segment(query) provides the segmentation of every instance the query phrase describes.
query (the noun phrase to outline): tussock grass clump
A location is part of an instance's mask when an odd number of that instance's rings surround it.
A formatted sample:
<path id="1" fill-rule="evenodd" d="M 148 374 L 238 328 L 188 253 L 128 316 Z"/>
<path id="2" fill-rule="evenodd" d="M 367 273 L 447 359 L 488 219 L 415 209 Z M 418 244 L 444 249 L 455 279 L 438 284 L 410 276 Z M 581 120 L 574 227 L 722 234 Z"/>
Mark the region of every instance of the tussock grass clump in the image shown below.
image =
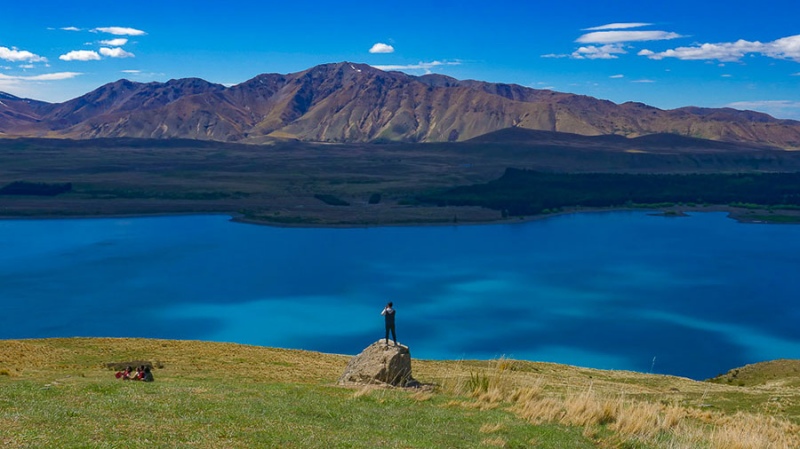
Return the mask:
<path id="1" fill-rule="evenodd" d="M 585 392 L 577 395 L 567 397 L 564 402 L 564 414 L 561 421 L 568 424 L 581 426 L 604 425 L 612 423 L 616 421 L 619 414 L 620 406 L 619 402 L 605 399 L 598 399 L 590 389 Z"/>
<path id="2" fill-rule="evenodd" d="M 726 413 L 722 410 L 702 408 L 718 392 L 711 392 L 709 384 L 685 384 L 678 389 L 669 378 L 660 388 L 646 387 L 647 383 L 659 377 L 629 373 L 620 373 L 619 379 L 634 380 L 629 387 L 623 383 L 610 388 L 608 382 L 602 379 L 595 382 L 596 371 L 581 379 L 575 379 L 575 383 L 586 382 L 579 388 L 560 377 L 546 377 L 535 372 L 526 376 L 510 375 L 515 363 L 503 359 L 489 362 L 482 369 L 473 363 L 462 367 L 462 380 L 452 374 L 445 386 L 456 393 L 470 398 L 472 403 L 454 402 L 462 407 L 484 409 L 505 407 L 534 425 L 556 424 L 579 428 L 586 438 L 619 447 L 737 449 L 793 448 L 800 447 L 800 427 L 783 417 L 749 412 Z M 668 394 L 676 397 L 672 401 L 664 399 Z M 693 391 L 681 394 L 681 389 Z"/>
<path id="3" fill-rule="evenodd" d="M 738 413 L 732 416 L 717 412 L 698 412 L 676 405 L 667 405 L 639 400 L 600 397 L 589 391 L 558 397 L 539 395 L 523 399 L 519 395 L 513 410 L 524 418 L 535 424 L 552 423 L 583 427 L 585 436 L 595 438 L 608 433 L 606 439 L 622 444 L 634 442 L 668 448 L 676 447 L 722 449 L 800 448 L 800 428 L 784 419 L 773 417 L 767 417 L 746 413 Z"/>
<path id="4" fill-rule="evenodd" d="M 732 416 L 719 417 L 715 420 L 710 439 L 711 447 L 715 449 L 744 449 L 767 448 L 795 448 L 800 447 L 800 427 L 776 417 L 738 413 Z"/>

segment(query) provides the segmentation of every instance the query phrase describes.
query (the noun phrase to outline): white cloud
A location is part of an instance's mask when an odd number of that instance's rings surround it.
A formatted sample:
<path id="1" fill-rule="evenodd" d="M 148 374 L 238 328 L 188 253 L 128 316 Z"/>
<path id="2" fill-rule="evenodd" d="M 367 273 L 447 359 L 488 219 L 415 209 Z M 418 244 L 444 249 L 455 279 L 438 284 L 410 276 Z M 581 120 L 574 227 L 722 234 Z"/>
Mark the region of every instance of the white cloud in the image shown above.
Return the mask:
<path id="1" fill-rule="evenodd" d="M 734 76 L 730 74 L 722 74 L 721 77 L 726 78 L 731 78 Z"/>
<path id="2" fill-rule="evenodd" d="M 70 79 L 82 75 L 82 73 L 76 72 L 59 72 L 53 73 L 39 75 L 27 76 L 13 76 L 2 74 L 0 74 L 0 80 L 5 81 L 52 81 Z"/>
<path id="3" fill-rule="evenodd" d="M 638 80 L 634 80 L 631 82 L 638 83 L 655 83 L 655 81 L 650 79 L 640 79 Z"/>
<path id="4" fill-rule="evenodd" d="M 623 49 L 621 45 L 613 44 L 607 44 L 609 45 L 597 46 L 586 46 L 580 47 L 570 55 L 571 58 L 576 59 L 617 59 L 619 54 L 626 54 L 627 52 Z"/>
<path id="5" fill-rule="evenodd" d="M 30 52 L 29 51 L 19 50 L 15 48 L 0 47 L 0 59 L 1 59 L 13 62 L 45 62 L 48 60 L 43 57 Z"/>
<path id="6" fill-rule="evenodd" d="M 552 90 L 556 87 L 547 82 L 540 82 L 542 81 L 534 83 L 528 84 L 528 87 L 536 89 L 545 90 Z"/>
<path id="7" fill-rule="evenodd" d="M 110 34 L 115 35 L 122 35 L 137 36 L 147 34 L 144 31 L 132 28 L 122 27 L 99 27 L 92 30 L 94 32 L 101 32 Z"/>
<path id="8" fill-rule="evenodd" d="M 800 62 L 800 35 L 795 35 L 793 36 L 785 37 L 772 42 L 768 44 L 766 55 L 778 59 L 791 59 Z"/>
<path id="9" fill-rule="evenodd" d="M 576 42 L 581 43 L 610 44 L 629 42 L 645 41 L 668 40 L 683 37 L 677 33 L 664 31 L 598 31 L 585 34 L 576 39 Z"/>
<path id="10" fill-rule="evenodd" d="M 582 31 L 591 31 L 612 30 L 627 29 L 632 28 L 636 28 L 653 25 L 650 23 L 612 23 L 610 24 L 582 29 Z"/>
<path id="11" fill-rule="evenodd" d="M 138 74 L 142 72 L 139 70 L 123 70 L 120 72 L 130 74 Z"/>
<path id="12" fill-rule="evenodd" d="M 624 78 L 624 75 L 622 74 L 617 74 L 609 77 L 609 78 L 616 79 Z"/>
<path id="13" fill-rule="evenodd" d="M 73 26 L 68 26 L 70 27 L 64 27 L 60 28 L 61 30 L 68 31 L 81 31 L 81 29 Z"/>
<path id="14" fill-rule="evenodd" d="M 657 53 L 649 50 L 642 50 L 638 54 L 656 60 L 667 58 L 675 58 L 683 60 L 716 60 L 726 62 L 734 62 L 749 54 L 758 54 L 776 59 L 789 59 L 800 63 L 800 34 L 765 43 L 754 41 L 739 40 L 735 42 L 711 43 L 705 43 L 689 47 L 680 47 Z"/>
<path id="15" fill-rule="evenodd" d="M 763 101 L 744 101 L 731 103 L 725 106 L 737 109 L 752 110 L 765 113 L 779 118 L 800 120 L 800 101 L 784 100 L 765 100 Z"/>
<path id="16" fill-rule="evenodd" d="M 420 70 L 430 73 L 431 69 L 441 66 L 460 65 L 462 62 L 454 61 L 434 61 L 430 62 L 420 62 L 416 64 L 404 65 L 374 65 L 373 67 L 380 70 L 389 71 Z"/>
<path id="17" fill-rule="evenodd" d="M 114 38 L 116 39 L 104 40 L 100 41 L 100 44 L 115 47 L 120 47 L 126 44 L 127 44 L 128 40 L 127 38 Z"/>
<path id="18" fill-rule="evenodd" d="M 103 47 L 99 49 L 100 54 L 107 57 L 116 58 L 121 58 L 136 57 L 133 53 L 128 52 L 123 49 L 118 47 L 116 48 L 109 48 Z"/>
<path id="19" fill-rule="evenodd" d="M 96 52 L 92 50 L 74 50 L 76 51 L 71 51 L 63 55 L 59 56 L 59 59 L 65 61 L 80 61 L 101 60 L 100 55 Z"/>
<path id="20" fill-rule="evenodd" d="M 373 54 L 377 53 L 382 54 L 389 53 L 393 53 L 394 51 L 394 47 L 390 45 L 383 43 L 376 43 L 370 48 L 369 53 L 373 53 Z"/>

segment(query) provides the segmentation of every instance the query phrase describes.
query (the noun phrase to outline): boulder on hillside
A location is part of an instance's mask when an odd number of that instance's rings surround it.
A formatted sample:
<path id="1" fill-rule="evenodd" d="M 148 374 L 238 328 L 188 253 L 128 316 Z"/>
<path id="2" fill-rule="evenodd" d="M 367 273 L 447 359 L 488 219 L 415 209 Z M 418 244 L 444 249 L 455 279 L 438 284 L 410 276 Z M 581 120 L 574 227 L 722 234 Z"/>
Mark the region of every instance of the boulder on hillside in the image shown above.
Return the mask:
<path id="1" fill-rule="evenodd" d="M 411 369 L 411 358 L 409 348 L 402 345 L 386 344 L 383 338 L 364 349 L 361 353 L 350 360 L 338 382 L 340 385 L 353 384 L 388 384 L 393 386 L 410 387 L 419 386 L 418 382 L 413 379 Z"/>

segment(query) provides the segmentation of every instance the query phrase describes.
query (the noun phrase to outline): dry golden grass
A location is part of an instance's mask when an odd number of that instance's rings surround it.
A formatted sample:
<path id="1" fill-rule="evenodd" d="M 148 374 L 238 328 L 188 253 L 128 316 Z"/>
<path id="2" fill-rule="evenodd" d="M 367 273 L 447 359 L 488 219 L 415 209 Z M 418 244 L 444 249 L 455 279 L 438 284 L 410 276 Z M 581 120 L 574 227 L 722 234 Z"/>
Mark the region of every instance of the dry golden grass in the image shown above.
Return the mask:
<path id="1" fill-rule="evenodd" d="M 796 425 L 775 417 L 739 413 L 732 416 L 724 416 L 718 417 L 714 421 L 710 440 L 712 448 L 718 449 L 787 448 L 800 448 L 800 428 Z"/>
<path id="2" fill-rule="evenodd" d="M 606 399 L 598 399 L 590 389 L 584 393 L 567 397 L 564 402 L 565 411 L 562 421 L 571 425 L 585 426 L 596 425 L 603 425 L 615 422 L 619 412 L 619 402 Z"/>
<path id="3" fill-rule="evenodd" d="M 76 370 L 83 370 L 86 366 L 105 367 L 106 363 L 134 360 L 146 360 L 162 366 L 171 376 L 192 377 L 204 377 L 213 372 L 215 377 L 231 377 L 264 380 L 275 382 L 325 382 L 338 377 L 349 359 L 349 356 L 212 342 L 114 338 L 74 338 L 62 339 L 0 341 L 0 368 L 12 372 L 27 373 L 60 371 L 66 373 Z"/>
<path id="4" fill-rule="evenodd" d="M 494 433 L 502 429 L 503 429 L 503 425 L 499 423 L 491 424 L 486 423 L 488 424 L 483 424 L 480 429 L 481 434 L 482 433 Z"/>
<path id="5" fill-rule="evenodd" d="M 366 396 L 368 396 L 372 393 L 373 389 L 371 386 L 367 385 L 354 392 L 353 396 L 354 398 L 358 398 Z"/>
<path id="6" fill-rule="evenodd" d="M 471 398 L 472 402 L 459 403 L 461 407 L 483 409 L 500 407 L 510 403 L 510 409 L 533 424 L 553 423 L 582 427 L 587 438 L 621 446 L 633 441 L 651 447 L 676 449 L 681 448 L 737 449 L 800 448 L 800 426 L 790 421 L 789 417 L 772 413 L 765 405 L 773 403 L 775 395 L 789 394 L 784 388 L 769 391 L 772 400 L 764 399 L 764 386 L 751 390 L 713 384 L 666 376 L 657 376 L 628 372 L 612 372 L 536 363 L 513 362 L 502 360 L 485 363 L 463 362 L 445 372 L 444 387 Z M 729 403 L 744 398 L 740 406 L 750 405 L 750 410 L 731 413 L 706 408 L 709 402 Z M 472 391 L 476 372 L 487 378 L 485 391 Z M 757 397 L 761 402 L 751 403 Z"/>
<path id="7" fill-rule="evenodd" d="M 505 439 L 501 438 L 497 438 L 487 439 L 483 440 L 482 444 L 486 446 L 496 447 L 503 448 L 507 447 L 507 442 Z"/>

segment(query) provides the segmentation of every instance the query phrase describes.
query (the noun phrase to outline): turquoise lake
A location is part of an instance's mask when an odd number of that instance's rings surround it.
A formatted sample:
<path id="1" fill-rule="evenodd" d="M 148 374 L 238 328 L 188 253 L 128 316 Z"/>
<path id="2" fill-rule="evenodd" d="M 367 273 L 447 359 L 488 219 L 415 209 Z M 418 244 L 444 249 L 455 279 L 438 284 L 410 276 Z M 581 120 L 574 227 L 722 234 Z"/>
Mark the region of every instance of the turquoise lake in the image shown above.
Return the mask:
<path id="1" fill-rule="evenodd" d="M 739 224 L 720 213 L 694 213 L 690 217 L 670 218 L 639 212 L 578 213 L 511 225 L 350 228 L 280 228 L 236 223 L 221 215 L 49 220 L 0 220 L 0 339 L 85 336 L 136 337 L 207 340 L 354 354 L 384 335 L 381 311 L 387 300 L 396 303 L 398 341 L 409 346 L 414 358 L 445 359 L 488 359 L 500 357 L 676 375 L 704 379 L 746 364 L 775 358 L 800 358 L 800 225 Z"/>

